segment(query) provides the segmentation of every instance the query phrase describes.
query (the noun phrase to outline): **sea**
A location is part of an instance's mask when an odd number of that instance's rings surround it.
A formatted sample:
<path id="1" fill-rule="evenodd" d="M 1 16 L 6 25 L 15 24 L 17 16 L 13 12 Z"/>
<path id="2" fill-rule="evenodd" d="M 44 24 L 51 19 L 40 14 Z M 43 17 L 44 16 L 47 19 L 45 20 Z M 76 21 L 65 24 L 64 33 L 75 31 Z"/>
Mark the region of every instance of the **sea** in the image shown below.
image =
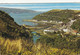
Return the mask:
<path id="1" fill-rule="evenodd" d="M 43 13 L 49 11 L 53 9 L 65 9 L 76 10 L 80 10 L 80 3 L 27 3 L 17 4 L 11 3 L 13 4 L 0 4 L 0 7 L 13 8 L 21 9 L 32 10 Z M 10 13 L 9 15 L 14 18 L 15 22 L 16 22 L 20 25 L 24 24 L 32 26 L 36 25 L 37 24 L 30 22 L 24 22 L 21 20 L 26 19 L 31 19 L 37 15 L 41 13 L 38 13 L 34 15 L 34 12 L 33 14 L 29 13 L 31 14 L 23 13 L 18 14 Z"/>

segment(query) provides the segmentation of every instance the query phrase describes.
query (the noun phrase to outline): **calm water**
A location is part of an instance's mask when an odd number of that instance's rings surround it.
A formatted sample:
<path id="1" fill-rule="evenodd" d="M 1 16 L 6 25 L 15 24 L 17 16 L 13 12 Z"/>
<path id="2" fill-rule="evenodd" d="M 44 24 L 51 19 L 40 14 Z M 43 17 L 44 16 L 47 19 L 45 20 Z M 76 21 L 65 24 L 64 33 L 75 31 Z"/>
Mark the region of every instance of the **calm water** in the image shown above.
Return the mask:
<path id="1" fill-rule="evenodd" d="M 34 26 L 38 24 L 31 22 L 23 22 L 24 19 L 31 19 L 35 16 L 41 13 L 33 13 L 27 14 L 29 13 L 24 13 L 18 14 L 10 13 L 10 16 L 14 18 L 15 22 L 16 22 L 20 25 L 26 24 L 27 25 Z"/>

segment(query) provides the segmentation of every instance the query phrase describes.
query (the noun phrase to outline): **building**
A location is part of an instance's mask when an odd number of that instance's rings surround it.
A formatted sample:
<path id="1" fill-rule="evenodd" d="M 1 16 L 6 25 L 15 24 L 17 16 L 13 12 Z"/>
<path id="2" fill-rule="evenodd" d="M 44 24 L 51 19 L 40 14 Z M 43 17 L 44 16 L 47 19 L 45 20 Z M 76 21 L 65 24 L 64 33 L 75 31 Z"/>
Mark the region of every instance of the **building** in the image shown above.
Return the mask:
<path id="1" fill-rule="evenodd" d="M 49 22 L 47 20 L 43 20 L 40 22 Z"/>
<path id="2" fill-rule="evenodd" d="M 70 32 L 74 35 L 77 35 L 77 30 L 72 30 L 72 32 Z"/>
<path id="3" fill-rule="evenodd" d="M 53 32 L 58 32 L 59 30 L 55 28 L 50 28 L 52 29 L 47 29 L 42 32 L 45 34 L 47 34 L 48 32 L 55 33 Z"/>
<path id="4" fill-rule="evenodd" d="M 60 21 L 61 22 L 57 22 L 61 24 L 64 22 Z"/>
<path id="5" fill-rule="evenodd" d="M 77 20 L 71 20 L 71 23 L 75 22 Z"/>
<path id="6" fill-rule="evenodd" d="M 63 29 L 64 32 L 70 32 L 70 30 L 68 29 Z"/>
<path id="7" fill-rule="evenodd" d="M 63 32 L 65 32 L 65 34 L 69 34 L 70 33 L 70 29 L 62 29 Z"/>
<path id="8" fill-rule="evenodd" d="M 51 19 L 50 23 L 53 22 Z"/>
<path id="9" fill-rule="evenodd" d="M 80 16 L 80 14 L 77 14 L 77 16 Z"/>

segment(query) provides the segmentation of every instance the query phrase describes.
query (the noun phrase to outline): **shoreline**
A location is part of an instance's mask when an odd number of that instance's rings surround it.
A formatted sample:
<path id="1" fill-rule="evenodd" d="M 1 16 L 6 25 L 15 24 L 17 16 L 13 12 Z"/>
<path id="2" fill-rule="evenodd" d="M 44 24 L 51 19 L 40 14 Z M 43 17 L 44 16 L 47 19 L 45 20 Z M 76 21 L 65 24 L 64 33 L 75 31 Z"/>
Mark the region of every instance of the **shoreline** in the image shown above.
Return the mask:
<path id="1" fill-rule="evenodd" d="M 29 22 L 40 23 L 48 23 L 53 24 L 57 24 L 59 22 L 53 21 L 49 22 L 51 21 L 44 21 L 43 19 L 43 21 L 31 20 L 25 20 L 27 19 L 23 20 L 23 22 Z"/>

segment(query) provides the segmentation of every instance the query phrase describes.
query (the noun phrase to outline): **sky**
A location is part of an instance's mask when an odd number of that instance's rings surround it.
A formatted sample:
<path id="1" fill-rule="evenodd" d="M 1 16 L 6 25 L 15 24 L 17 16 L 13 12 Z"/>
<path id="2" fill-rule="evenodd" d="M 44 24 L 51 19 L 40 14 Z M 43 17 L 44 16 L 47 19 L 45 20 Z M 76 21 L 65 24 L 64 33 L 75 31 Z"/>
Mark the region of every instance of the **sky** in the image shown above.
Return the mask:
<path id="1" fill-rule="evenodd" d="M 11 8 L 25 9 L 33 10 L 38 11 L 48 11 L 54 9 L 71 9 L 80 10 L 80 0 L 0 0 L 0 7 Z M 10 3 L 11 4 L 6 4 L 6 3 Z M 3 3 L 3 4 L 2 5 L 2 3 Z M 15 5 L 15 3 L 16 3 L 16 4 Z M 17 4 L 18 3 L 20 4 Z M 23 5 L 23 3 L 24 3 L 24 4 Z M 44 5 L 44 3 L 45 3 L 45 4 Z M 47 4 L 48 3 L 50 4 Z M 66 3 L 67 3 L 67 4 L 66 5 Z"/>
<path id="2" fill-rule="evenodd" d="M 25 4 L 21 3 L 23 4 L 0 4 L 0 7 L 7 8 L 12 8 L 21 9 L 25 9 L 37 11 L 48 11 L 54 9 L 69 9 L 80 10 L 80 3 L 23 3 Z"/>
<path id="3" fill-rule="evenodd" d="M 66 2 L 78 2 L 79 4 L 80 0 L 0 0 L 0 3 L 53 3 Z"/>

